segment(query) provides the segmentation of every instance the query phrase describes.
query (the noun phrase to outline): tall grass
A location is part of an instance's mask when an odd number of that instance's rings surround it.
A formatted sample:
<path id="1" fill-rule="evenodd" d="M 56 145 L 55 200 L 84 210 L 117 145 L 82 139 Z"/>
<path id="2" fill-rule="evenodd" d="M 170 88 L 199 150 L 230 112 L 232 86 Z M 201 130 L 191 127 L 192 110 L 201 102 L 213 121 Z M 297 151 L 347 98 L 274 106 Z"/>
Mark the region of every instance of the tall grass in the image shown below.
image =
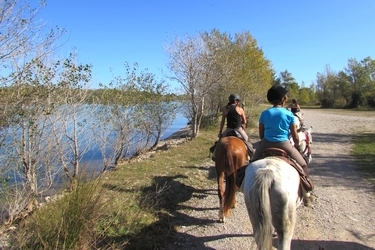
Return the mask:
<path id="1" fill-rule="evenodd" d="M 90 249 L 93 240 L 97 240 L 98 235 L 94 227 L 97 219 L 101 217 L 104 212 L 105 204 L 101 195 L 100 180 L 95 180 L 88 182 L 79 179 L 76 189 L 73 192 L 60 194 L 56 200 L 50 202 L 34 212 L 33 214 L 19 225 L 19 230 L 12 236 L 12 245 L 20 249 Z"/>

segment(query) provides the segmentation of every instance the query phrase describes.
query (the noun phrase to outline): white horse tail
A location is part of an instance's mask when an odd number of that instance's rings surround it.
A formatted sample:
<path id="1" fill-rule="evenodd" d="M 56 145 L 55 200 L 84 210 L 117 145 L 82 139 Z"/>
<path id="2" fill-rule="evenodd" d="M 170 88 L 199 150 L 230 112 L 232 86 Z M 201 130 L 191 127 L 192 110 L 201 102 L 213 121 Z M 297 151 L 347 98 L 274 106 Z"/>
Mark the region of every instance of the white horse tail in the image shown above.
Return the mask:
<path id="1" fill-rule="evenodd" d="M 270 191 L 272 186 L 274 182 L 274 172 L 270 169 L 258 169 L 254 177 L 254 183 L 250 191 L 249 195 L 251 204 L 251 208 L 249 212 L 250 218 L 253 228 L 255 239 L 259 250 L 267 250 L 272 249 L 272 236 L 274 229 L 272 223 L 272 219 L 270 199 Z"/>

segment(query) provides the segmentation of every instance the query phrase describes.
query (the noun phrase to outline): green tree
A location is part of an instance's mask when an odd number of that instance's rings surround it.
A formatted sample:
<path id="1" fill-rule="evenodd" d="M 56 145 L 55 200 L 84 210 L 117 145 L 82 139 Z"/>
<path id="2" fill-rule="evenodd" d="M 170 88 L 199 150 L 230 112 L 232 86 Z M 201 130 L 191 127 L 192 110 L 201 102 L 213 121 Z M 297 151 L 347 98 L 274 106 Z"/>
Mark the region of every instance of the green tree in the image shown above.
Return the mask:
<path id="1" fill-rule="evenodd" d="M 121 159 L 133 153 L 138 153 L 150 147 L 155 147 L 159 142 L 162 135 L 175 118 L 178 106 L 176 101 L 169 91 L 169 85 L 163 80 L 157 79 L 154 74 L 149 73 L 147 69 L 140 71 L 137 62 L 132 67 L 127 63 L 125 63 L 125 76 L 119 76 L 112 80 L 109 86 L 104 88 L 99 99 L 100 107 L 96 111 L 96 117 L 100 122 L 96 125 L 95 136 L 97 143 L 101 151 L 104 165 L 102 171 L 116 167 Z"/>
<path id="2" fill-rule="evenodd" d="M 375 61 L 368 57 L 359 62 L 354 59 L 349 59 L 347 67 L 337 73 L 333 72 L 327 65 L 326 72 L 317 74 L 317 90 L 319 97 L 319 99 L 323 107 L 342 107 L 355 108 L 363 106 L 373 106 L 375 93 L 375 83 L 374 79 L 375 71 Z"/>
<path id="3" fill-rule="evenodd" d="M 240 83 L 237 89 L 232 89 L 232 92 L 237 93 L 241 93 L 243 101 L 247 101 L 245 105 L 249 107 L 248 112 L 253 105 L 257 105 L 265 100 L 266 92 L 272 84 L 274 71 L 273 71 L 271 62 L 266 58 L 261 48 L 258 47 L 257 42 L 251 35 L 249 32 L 243 32 L 235 34 L 234 47 L 235 53 L 233 54 L 235 62 L 232 78 L 233 82 L 237 82 Z"/>
<path id="4" fill-rule="evenodd" d="M 189 108 L 187 116 L 193 127 L 193 137 L 198 135 L 202 117 L 207 116 L 216 116 L 220 110 L 228 101 L 228 97 L 230 93 L 239 93 L 242 97 L 248 107 L 263 101 L 267 89 L 271 86 L 273 78 L 273 71 L 270 61 L 266 59 L 262 50 L 258 47 L 255 39 L 247 32 L 239 33 L 233 38 L 226 34 L 214 29 L 210 32 L 205 32 L 196 37 L 188 37 L 186 40 L 176 39 L 169 45 L 168 50 L 170 58 L 169 67 L 174 76 L 170 77 L 180 83 L 187 98 L 187 104 Z M 253 109 L 246 109 L 250 111 Z"/>
<path id="5" fill-rule="evenodd" d="M 206 110 L 207 105 L 206 100 L 211 91 L 224 76 L 223 72 L 217 65 L 215 59 L 215 55 L 201 36 L 195 37 L 188 37 L 184 40 L 176 38 L 170 43 L 167 49 L 169 54 L 170 59 L 168 67 L 174 75 L 169 78 L 176 81 L 182 86 L 186 99 L 187 113 L 186 115 L 192 126 L 192 138 L 198 136 L 201 122 Z"/>
<path id="6" fill-rule="evenodd" d="M 287 87 L 289 90 L 288 94 L 289 98 L 294 98 L 298 99 L 299 91 L 299 86 L 295 79 L 289 71 L 285 70 L 286 71 L 280 72 L 279 82 Z"/>
<path id="7" fill-rule="evenodd" d="M 90 124 L 88 122 L 93 113 L 90 107 L 85 105 L 88 94 L 88 89 L 91 82 L 91 73 L 92 66 L 76 63 L 77 54 L 71 53 L 63 62 L 56 80 L 56 90 L 54 98 L 57 107 L 57 111 L 51 120 L 54 125 L 52 128 L 55 140 L 58 146 L 56 150 L 65 175 L 68 179 L 70 184 L 69 188 L 72 190 L 76 188 L 77 180 L 80 173 L 80 163 L 82 158 L 90 149 L 92 138 L 90 135 L 92 132 Z"/>
<path id="8" fill-rule="evenodd" d="M 65 31 L 58 29 L 46 30 L 46 25 L 38 20 L 38 16 L 41 10 L 45 5 L 45 1 L 39 1 L 38 6 L 33 7 L 26 1 L 5 0 L 0 2 L 0 62 L 1 66 L 0 75 L 0 121 L 1 133 L 0 144 L 3 162 L 0 168 L 0 173 L 16 173 L 26 181 L 17 183 L 8 189 L 1 190 L 8 190 L 12 193 L 0 192 L 7 204 L 2 204 L 7 208 L 9 220 L 14 220 L 14 216 L 25 208 L 31 209 L 36 196 L 49 188 L 55 173 L 51 166 L 55 166 L 55 158 L 53 154 L 53 144 L 49 135 L 50 124 L 47 118 L 53 108 L 53 97 L 54 89 L 50 81 L 55 77 L 56 69 L 52 57 L 58 47 L 57 43 Z"/>
<path id="9" fill-rule="evenodd" d="M 367 106 L 369 103 L 369 99 L 373 99 L 370 97 L 373 96 L 375 88 L 375 60 L 373 60 L 369 57 L 367 57 L 359 62 L 352 58 L 348 60 L 348 64 L 344 71 L 347 76 L 347 79 L 351 86 L 351 101 L 348 107 L 356 108 L 360 106 Z"/>
<path id="10" fill-rule="evenodd" d="M 141 94 L 134 113 L 134 119 L 138 121 L 141 131 L 148 131 L 146 134 L 146 146 L 149 145 L 149 142 L 154 141 L 150 148 L 155 148 L 159 143 L 163 133 L 172 123 L 176 116 L 177 110 L 180 105 L 176 101 L 169 91 L 169 86 L 164 79 L 161 80 L 157 79 L 155 75 L 150 73 L 147 70 L 142 72 L 136 77 L 135 86 Z"/>
<path id="11" fill-rule="evenodd" d="M 329 66 L 327 64 L 326 68 L 326 72 L 324 73 L 318 73 L 317 76 L 317 94 L 322 107 L 327 108 L 331 108 L 335 107 L 335 100 L 336 100 L 339 93 L 336 82 L 337 78 L 337 73 L 333 72 Z"/>

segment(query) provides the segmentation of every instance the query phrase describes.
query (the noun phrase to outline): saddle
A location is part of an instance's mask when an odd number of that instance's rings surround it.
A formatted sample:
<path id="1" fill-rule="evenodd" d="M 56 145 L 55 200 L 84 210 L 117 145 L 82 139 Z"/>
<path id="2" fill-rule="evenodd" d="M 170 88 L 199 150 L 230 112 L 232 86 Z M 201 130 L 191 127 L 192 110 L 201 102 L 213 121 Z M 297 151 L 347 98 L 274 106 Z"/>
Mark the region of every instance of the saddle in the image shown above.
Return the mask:
<path id="1" fill-rule="evenodd" d="M 251 143 L 244 140 L 240 133 L 234 129 L 230 130 L 232 131 L 227 132 L 227 133 L 224 137 L 234 136 L 242 140 L 245 144 L 248 150 L 248 155 L 249 153 L 250 159 L 252 157 L 255 151 Z M 212 147 L 211 146 L 209 150 L 212 154 L 213 153 L 216 147 L 217 140 Z"/>
<path id="2" fill-rule="evenodd" d="M 312 181 L 305 173 L 303 169 L 295 160 L 288 156 L 288 155 L 284 150 L 277 148 L 268 148 L 263 151 L 262 154 L 261 158 L 264 158 L 270 156 L 276 157 L 283 160 L 290 165 L 296 169 L 300 176 L 301 182 L 306 191 L 311 191 L 314 189 L 314 185 Z"/>
<path id="3" fill-rule="evenodd" d="M 263 151 L 261 156 L 260 159 L 271 156 L 276 157 L 283 160 L 290 165 L 296 169 L 299 174 L 301 182 L 301 184 L 306 191 L 311 191 L 314 189 L 314 185 L 312 181 L 305 173 L 302 167 L 293 159 L 289 157 L 287 153 L 283 150 L 278 148 L 268 148 Z M 238 169 L 236 175 L 236 184 L 239 188 L 240 187 L 244 178 L 247 165 Z"/>
<path id="4" fill-rule="evenodd" d="M 239 132 L 238 132 L 234 129 L 233 129 L 228 132 L 227 133 L 225 136 L 226 137 L 230 136 L 234 136 L 239 138 L 243 140 L 243 138 Z"/>

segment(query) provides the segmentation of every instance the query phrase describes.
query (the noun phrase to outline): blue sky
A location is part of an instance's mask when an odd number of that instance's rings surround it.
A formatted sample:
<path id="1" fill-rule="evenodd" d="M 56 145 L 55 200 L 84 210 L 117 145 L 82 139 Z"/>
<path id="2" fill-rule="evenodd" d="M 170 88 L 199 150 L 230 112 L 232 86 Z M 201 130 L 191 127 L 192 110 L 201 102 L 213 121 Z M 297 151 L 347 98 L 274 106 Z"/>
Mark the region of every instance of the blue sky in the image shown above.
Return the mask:
<path id="1" fill-rule="evenodd" d="M 140 70 L 147 69 L 161 79 L 161 70 L 167 71 L 168 57 L 164 46 L 175 37 L 194 36 L 201 32 L 210 31 L 215 28 L 221 32 L 233 35 L 240 32 L 247 31 L 257 40 L 258 46 L 262 48 L 265 55 L 272 63 L 277 73 L 288 69 L 300 85 L 303 81 L 308 86 L 315 81 L 317 72 L 324 72 L 327 64 L 334 71 L 343 70 L 347 65 L 348 59 L 353 58 L 360 60 L 369 56 L 375 60 L 375 0 L 315 0 L 311 1 L 273 0 L 125 0 L 47 0 L 47 5 L 38 16 L 52 27 L 57 26 L 67 29 L 67 33 L 61 41 L 66 41 L 64 48 L 65 53 L 72 51 L 72 46 L 77 49 L 79 62 L 93 64 L 93 82 L 95 86 L 99 82 L 107 84 L 116 76 L 125 76 L 124 63 L 128 62 L 131 66 L 136 61 L 139 65 Z"/>

